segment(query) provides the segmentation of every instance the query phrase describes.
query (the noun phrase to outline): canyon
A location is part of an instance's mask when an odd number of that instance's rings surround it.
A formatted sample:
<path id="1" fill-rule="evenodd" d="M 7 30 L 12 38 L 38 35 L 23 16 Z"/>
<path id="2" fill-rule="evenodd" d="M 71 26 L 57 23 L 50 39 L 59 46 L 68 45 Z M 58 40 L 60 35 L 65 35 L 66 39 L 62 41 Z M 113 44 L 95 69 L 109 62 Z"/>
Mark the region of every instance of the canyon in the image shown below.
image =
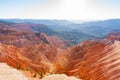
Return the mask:
<path id="1" fill-rule="evenodd" d="M 109 33 L 105 38 L 97 39 L 86 40 L 76 45 L 70 46 L 70 41 L 65 40 L 62 38 L 55 35 L 48 35 L 45 33 L 52 33 L 50 34 L 56 33 L 50 29 L 46 26 L 42 24 L 36 24 L 16 23 L 2 23 L 1 21 L 0 26 L 0 62 L 5 63 L 14 68 L 25 71 L 27 70 L 31 72 L 31 73 L 56 74 L 65 74 L 69 76 L 74 76 L 83 80 L 119 80 L 120 78 L 120 40 L 120 32 L 119 30 L 115 31 Z"/>

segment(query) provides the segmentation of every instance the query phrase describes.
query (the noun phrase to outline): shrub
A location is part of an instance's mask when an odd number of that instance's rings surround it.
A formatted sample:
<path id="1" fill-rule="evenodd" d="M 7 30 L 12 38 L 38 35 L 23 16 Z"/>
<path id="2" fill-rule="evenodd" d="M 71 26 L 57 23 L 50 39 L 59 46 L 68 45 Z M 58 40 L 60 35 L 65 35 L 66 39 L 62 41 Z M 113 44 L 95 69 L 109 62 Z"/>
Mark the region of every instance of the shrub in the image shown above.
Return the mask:
<path id="1" fill-rule="evenodd" d="M 28 71 L 30 69 L 26 68 L 25 67 L 24 71 Z"/>
<path id="2" fill-rule="evenodd" d="M 17 64 L 17 69 L 21 69 L 21 65 L 19 64 Z"/>
<path id="3" fill-rule="evenodd" d="M 39 73 L 40 77 L 39 76 L 40 79 L 44 77 L 44 73 L 42 72 Z"/>
<path id="4" fill-rule="evenodd" d="M 37 77 L 37 73 L 35 72 L 33 77 L 35 77 L 33 78 Z"/>

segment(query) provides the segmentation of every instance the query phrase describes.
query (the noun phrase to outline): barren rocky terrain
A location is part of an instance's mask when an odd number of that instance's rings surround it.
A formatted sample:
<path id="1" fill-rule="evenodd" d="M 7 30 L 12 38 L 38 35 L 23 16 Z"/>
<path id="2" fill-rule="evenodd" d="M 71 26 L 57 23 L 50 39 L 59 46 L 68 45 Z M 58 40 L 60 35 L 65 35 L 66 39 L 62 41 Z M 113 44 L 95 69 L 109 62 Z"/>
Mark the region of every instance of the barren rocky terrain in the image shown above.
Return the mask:
<path id="1" fill-rule="evenodd" d="M 72 79 L 66 76 L 72 76 L 85 80 L 116 80 L 120 79 L 120 53 L 120 31 L 114 31 L 108 34 L 105 38 L 99 39 L 86 40 L 78 44 L 73 46 L 69 46 L 69 42 L 63 40 L 57 36 L 49 36 L 42 32 L 38 33 L 34 32 L 31 26 L 34 26 L 35 30 L 40 28 L 40 30 L 43 29 L 47 28 L 43 25 L 41 25 L 35 24 L 37 25 L 21 24 L 11 24 L 9 25 L 4 23 L 0 23 L 0 62 L 6 63 L 13 68 L 11 70 L 9 66 L 8 72 L 5 70 L 1 68 L 2 72 L 6 72 L 7 73 L 2 75 L 2 73 L 1 74 L 1 79 L 4 78 L 8 78 L 3 76 L 4 75 L 9 77 L 13 77 L 15 73 L 10 73 L 15 70 L 16 71 L 18 71 L 14 69 L 15 68 L 22 72 L 28 78 L 32 80 L 37 79 L 43 78 L 43 80 L 51 79 L 61 79 L 65 78 L 67 79 Z M 20 77 L 20 80 L 23 78 L 22 80 L 25 78 L 19 71 L 20 76 L 24 77 Z M 57 74 L 66 74 L 64 75 L 55 75 Z M 49 76 L 46 75 L 49 74 L 53 74 Z M 11 79 L 9 78 L 10 79 L 5 79 L 7 80 Z M 13 80 L 17 78 L 12 79 Z"/>
<path id="2" fill-rule="evenodd" d="M 8 66 L 8 65 L 4 63 L 0 63 L 0 80 L 28 80 L 22 73 L 17 70 L 13 68 Z"/>
<path id="3" fill-rule="evenodd" d="M 24 72 L 26 71 L 22 72 L 20 71 L 11 67 L 4 63 L 0 63 L 0 80 L 80 80 L 74 77 L 69 77 L 63 74 L 56 74 L 45 76 L 44 78 L 40 79 L 37 77 L 36 78 L 32 77 L 32 74 L 30 77 L 29 73 L 30 74 L 29 72 Z M 24 74 L 27 73 L 26 75 Z"/>

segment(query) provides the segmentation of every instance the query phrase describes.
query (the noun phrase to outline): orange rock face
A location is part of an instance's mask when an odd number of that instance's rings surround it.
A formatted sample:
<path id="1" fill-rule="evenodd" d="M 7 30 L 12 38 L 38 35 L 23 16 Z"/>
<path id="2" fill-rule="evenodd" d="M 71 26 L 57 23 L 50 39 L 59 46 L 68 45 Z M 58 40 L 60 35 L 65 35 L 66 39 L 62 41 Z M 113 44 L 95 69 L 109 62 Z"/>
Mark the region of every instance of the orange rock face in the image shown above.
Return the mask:
<path id="1" fill-rule="evenodd" d="M 47 44 L 42 44 L 36 45 L 32 47 L 20 48 L 18 48 L 14 46 L 7 45 L 1 44 L 0 47 L 0 62 L 5 62 L 9 65 L 14 67 L 17 68 L 19 67 L 20 69 L 24 69 L 22 70 L 28 69 L 32 71 L 41 72 L 39 71 L 46 72 L 51 72 L 49 71 L 53 68 L 52 64 L 53 66 L 52 62 L 53 62 L 55 58 L 57 53 L 57 49 Z"/>
<path id="2" fill-rule="evenodd" d="M 17 31 L 13 28 L 11 28 L 11 26 L 4 24 L 1 25 L 0 23 L 0 43 L 6 44 L 9 45 L 13 45 L 17 47 L 23 47 L 30 46 L 43 42 L 33 33 L 29 32 L 25 32 Z"/>
<path id="3" fill-rule="evenodd" d="M 82 43 L 67 49 L 67 50 L 64 51 L 64 53 L 60 55 L 60 58 L 58 58 L 58 62 L 56 62 L 60 64 L 58 65 L 63 67 L 63 69 L 55 68 L 57 69 L 56 72 L 59 73 L 59 72 L 62 73 L 66 73 L 67 75 L 71 75 L 80 76 L 78 75 L 79 73 L 79 66 L 80 66 L 82 61 L 83 61 L 84 56 L 88 53 L 91 53 L 93 49 L 101 49 L 104 47 L 102 46 L 106 46 L 102 43 L 91 41 L 86 41 L 82 42 Z M 98 44 L 100 45 L 97 45 Z"/>
<path id="4" fill-rule="evenodd" d="M 48 36 L 44 33 L 41 33 L 40 35 L 40 39 L 44 41 L 45 43 L 53 45 L 59 48 L 67 48 L 65 47 L 69 46 L 69 42 L 67 41 L 61 40 L 59 37 L 55 36 Z"/>
<path id="5" fill-rule="evenodd" d="M 32 71 L 40 72 L 41 71 L 45 73 L 47 72 L 51 72 L 53 69 L 53 62 L 54 62 L 57 55 L 59 53 L 58 48 L 64 48 L 67 46 L 63 43 L 65 42 L 61 40 L 57 37 L 55 36 L 47 36 L 47 35 L 43 33 L 39 34 L 39 36 L 32 32 L 31 31 L 28 25 L 24 24 L 20 24 L 8 25 L 1 23 L 0 26 L 0 56 L 0 62 L 5 62 L 12 66 L 16 68 L 18 67 L 22 69 L 28 69 Z M 38 27 L 38 26 L 41 27 L 38 25 L 33 25 L 31 26 Z M 18 29 L 20 30 L 15 30 Z M 42 27 L 44 27 L 43 25 Z M 59 44 L 61 45 L 58 45 Z"/>
<path id="6" fill-rule="evenodd" d="M 81 44 L 74 46 L 71 48 L 65 51 L 65 53 L 61 55 L 62 57 L 58 58 L 58 63 L 60 63 L 56 65 L 56 73 L 66 73 L 66 74 L 71 76 L 73 75 L 80 78 L 84 80 L 116 80 L 120 79 L 120 72 L 119 74 L 120 68 L 120 53 L 119 47 L 120 49 L 120 41 L 114 41 L 114 43 L 111 43 L 109 44 L 103 40 L 96 41 L 92 40 L 94 41 L 86 41 L 81 43 Z M 66 57 L 63 57 L 64 55 Z"/>
<path id="7" fill-rule="evenodd" d="M 94 42 L 88 41 L 83 44 L 81 43 L 78 47 L 78 45 L 74 47 L 65 53 L 67 54 L 65 55 L 67 60 L 66 59 L 66 64 L 60 66 L 64 66 L 63 67 L 60 71 L 60 67 L 57 72 L 66 73 L 66 74 L 71 76 L 72 75 L 76 76 L 84 80 L 119 80 L 120 78 L 120 57 L 119 59 L 120 51 L 120 41 L 115 41 L 114 43 L 110 44 L 106 44 L 101 41 L 102 42 Z"/>
<path id="8" fill-rule="evenodd" d="M 116 30 L 118 31 L 114 31 L 108 34 L 107 39 L 110 40 L 114 41 L 115 40 L 120 40 L 120 30 Z"/>
<path id="9" fill-rule="evenodd" d="M 0 44 L 0 62 L 4 62 L 11 66 L 15 67 L 13 68 L 18 68 L 16 67 L 20 64 L 22 64 L 21 67 L 21 69 L 25 68 L 25 62 L 19 58 L 20 53 L 19 55 L 20 49 L 17 48 L 13 46 L 3 45 L 5 44 Z"/>
<path id="10" fill-rule="evenodd" d="M 119 53 L 120 53 L 119 49 L 120 47 L 119 41 L 115 41 L 114 44 L 107 45 L 103 44 L 97 44 L 93 46 L 92 45 L 84 56 L 82 60 L 81 65 L 79 67 L 79 72 L 80 78 L 83 78 L 85 80 L 91 80 L 89 79 L 96 80 L 118 80 L 120 77 L 120 72 L 119 74 L 120 69 L 119 62 L 120 64 L 120 60 L 119 56 L 120 57 Z"/>
<path id="11" fill-rule="evenodd" d="M 24 70 L 27 69 L 33 72 L 54 73 L 64 73 L 70 76 L 76 76 L 84 80 L 119 80 L 120 78 L 120 38 L 119 31 L 110 33 L 105 39 L 97 39 L 85 41 L 77 45 L 70 47 L 69 46 L 66 50 L 67 43 L 59 38 L 55 36 L 47 36 L 46 34 L 42 33 L 40 35 L 40 33 L 36 35 L 35 33 L 31 32 L 31 27 L 30 29 L 28 25 L 18 24 L 12 25 L 12 28 L 10 25 L 2 24 L 1 22 L 0 27 L 0 62 L 4 62 L 13 67 Z M 20 30 L 16 30 L 16 26 L 25 26 L 25 27 L 20 29 Z M 31 26 L 38 27 L 38 25 L 37 25 L 33 25 Z M 26 31 L 22 31 L 22 30 L 24 30 Z"/>

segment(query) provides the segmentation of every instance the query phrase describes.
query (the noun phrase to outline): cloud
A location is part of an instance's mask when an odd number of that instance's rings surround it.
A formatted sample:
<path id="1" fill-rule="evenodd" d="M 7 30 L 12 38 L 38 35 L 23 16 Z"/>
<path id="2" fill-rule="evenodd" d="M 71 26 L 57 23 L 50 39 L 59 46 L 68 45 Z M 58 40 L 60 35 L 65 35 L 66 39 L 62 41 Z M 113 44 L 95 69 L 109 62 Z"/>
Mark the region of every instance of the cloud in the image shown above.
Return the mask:
<path id="1" fill-rule="evenodd" d="M 112 5 L 111 7 L 112 2 L 110 3 L 108 3 L 106 2 L 113 1 L 114 0 L 26 0 L 26 3 L 24 2 L 25 0 L 22 0 L 21 5 L 20 2 L 16 2 L 16 5 L 10 6 L 6 5 L 4 7 L 0 7 L 1 12 L 0 15 L 0 16 L 5 17 L 14 17 L 27 18 L 50 19 L 80 19 L 78 20 L 85 19 L 101 19 L 116 18 L 120 18 L 120 9 L 119 11 L 120 6 L 118 6 L 118 8 L 115 7 Z M 4 5 L 3 3 L 0 3 L 0 5 Z M 115 1 L 114 4 L 116 4 Z"/>

